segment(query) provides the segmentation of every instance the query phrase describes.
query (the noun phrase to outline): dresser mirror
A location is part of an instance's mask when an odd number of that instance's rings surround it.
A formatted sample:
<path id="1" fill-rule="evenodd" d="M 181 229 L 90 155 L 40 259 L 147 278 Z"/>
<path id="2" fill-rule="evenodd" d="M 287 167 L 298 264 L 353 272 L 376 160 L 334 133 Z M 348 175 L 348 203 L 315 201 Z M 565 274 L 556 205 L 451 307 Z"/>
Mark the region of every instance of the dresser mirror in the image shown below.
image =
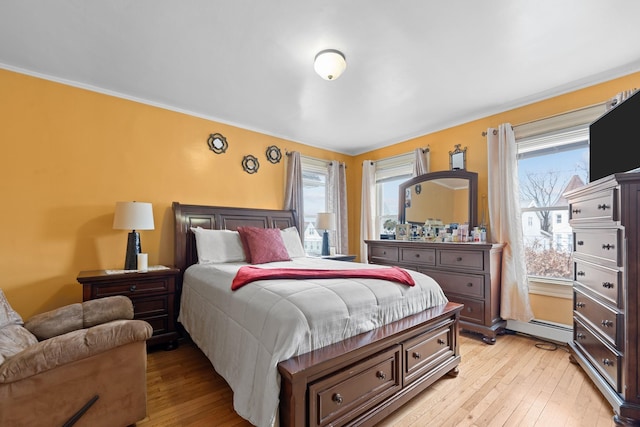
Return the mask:
<path id="1" fill-rule="evenodd" d="M 428 173 L 413 178 L 399 185 L 399 223 L 422 225 L 430 220 L 444 224 L 456 223 L 461 224 L 468 223 L 470 227 L 477 226 L 477 208 L 478 180 L 477 173 L 464 170 L 453 170 Z"/>

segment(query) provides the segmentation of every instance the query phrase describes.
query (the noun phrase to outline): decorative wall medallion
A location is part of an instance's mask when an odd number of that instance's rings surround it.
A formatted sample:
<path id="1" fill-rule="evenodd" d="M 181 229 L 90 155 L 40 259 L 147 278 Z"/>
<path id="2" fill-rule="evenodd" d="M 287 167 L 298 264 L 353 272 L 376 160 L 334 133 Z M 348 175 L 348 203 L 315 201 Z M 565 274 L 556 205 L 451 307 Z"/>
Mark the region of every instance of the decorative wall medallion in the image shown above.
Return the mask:
<path id="1" fill-rule="evenodd" d="M 250 174 L 256 173 L 258 171 L 259 167 L 259 163 L 257 158 L 252 155 L 245 155 L 242 161 L 242 166 L 244 171 Z"/>
<path id="2" fill-rule="evenodd" d="M 222 135 L 218 133 L 210 134 L 210 135 L 207 141 L 209 147 L 214 153 L 219 154 L 224 153 L 228 147 L 227 139 Z"/>
<path id="3" fill-rule="evenodd" d="M 278 147 L 274 145 L 275 146 L 269 146 L 266 151 L 266 156 L 268 160 L 272 163 L 279 163 L 282 157 L 281 151 Z"/>

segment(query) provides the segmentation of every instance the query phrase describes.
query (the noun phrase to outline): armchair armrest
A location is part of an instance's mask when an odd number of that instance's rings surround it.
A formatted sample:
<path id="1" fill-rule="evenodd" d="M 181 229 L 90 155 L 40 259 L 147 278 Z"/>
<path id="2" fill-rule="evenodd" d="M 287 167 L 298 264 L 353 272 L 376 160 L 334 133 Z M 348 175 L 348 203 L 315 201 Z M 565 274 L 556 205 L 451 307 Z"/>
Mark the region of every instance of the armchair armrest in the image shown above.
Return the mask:
<path id="1" fill-rule="evenodd" d="M 132 301 L 127 297 L 119 295 L 91 300 L 80 303 L 72 304 L 33 316 L 23 325 L 41 341 L 47 339 L 73 331 L 120 319 L 133 319 L 134 313 Z"/>
<path id="2" fill-rule="evenodd" d="M 153 334 L 153 329 L 147 322 L 139 320 L 116 320 L 84 329 L 80 329 L 39 342 L 29 347 L 5 361 L 0 367 L 0 383 L 9 383 L 33 376 L 45 371 L 89 357 L 109 350 L 116 347 L 138 341 L 146 341 Z"/>

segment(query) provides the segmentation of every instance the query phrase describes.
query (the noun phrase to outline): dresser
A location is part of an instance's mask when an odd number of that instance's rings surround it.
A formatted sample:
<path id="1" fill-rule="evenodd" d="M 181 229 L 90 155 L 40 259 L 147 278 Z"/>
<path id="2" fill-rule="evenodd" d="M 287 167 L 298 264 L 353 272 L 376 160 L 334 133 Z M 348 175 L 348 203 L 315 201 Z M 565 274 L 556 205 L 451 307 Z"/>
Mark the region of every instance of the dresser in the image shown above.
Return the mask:
<path id="1" fill-rule="evenodd" d="M 501 282 L 502 244 L 482 243 L 434 243 L 418 241 L 386 240 L 367 240 L 368 250 L 368 262 L 372 264 L 392 265 L 414 270 L 427 274 L 437 281 L 450 301 L 463 304 L 460 321 L 460 329 L 480 333 L 484 342 L 491 344 L 496 343 L 496 335 L 505 328 L 506 322 L 500 318 L 500 296 Z"/>
<path id="2" fill-rule="evenodd" d="M 640 345 L 638 333 L 640 298 L 638 293 L 640 257 L 639 245 L 640 239 L 640 173 L 622 173 L 607 177 L 566 193 L 570 209 L 570 223 L 573 229 L 574 297 L 573 317 L 574 325 L 573 339 L 570 343 L 572 361 L 580 365 L 612 406 L 616 425 L 631 426 L 640 425 L 640 386 L 638 378 L 638 364 Z"/>
<path id="3" fill-rule="evenodd" d="M 83 301 L 115 295 L 123 295 L 130 298 L 134 307 L 134 318 L 148 322 L 153 327 L 153 335 L 147 342 L 150 347 L 161 344 L 167 349 L 172 349 L 176 347 L 179 336 L 176 326 L 177 313 L 175 296 L 176 290 L 176 279 L 180 271 L 174 268 L 167 268 L 157 270 L 141 272 L 112 273 L 107 270 L 101 270 L 83 271 L 78 274 L 77 280 L 83 287 Z"/>

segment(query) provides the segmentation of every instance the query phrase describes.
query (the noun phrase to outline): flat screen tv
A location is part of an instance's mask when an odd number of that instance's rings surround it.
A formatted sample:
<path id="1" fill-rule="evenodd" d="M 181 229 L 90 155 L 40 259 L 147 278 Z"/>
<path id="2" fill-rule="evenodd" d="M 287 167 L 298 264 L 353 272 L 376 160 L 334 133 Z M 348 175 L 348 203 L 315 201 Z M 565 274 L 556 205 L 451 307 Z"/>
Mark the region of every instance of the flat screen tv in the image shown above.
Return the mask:
<path id="1" fill-rule="evenodd" d="M 589 128 L 589 180 L 592 182 L 615 173 L 627 172 L 640 166 L 640 157 L 636 153 L 637 148 L 640 144 L 640 90 L 592 123 Z"/>

